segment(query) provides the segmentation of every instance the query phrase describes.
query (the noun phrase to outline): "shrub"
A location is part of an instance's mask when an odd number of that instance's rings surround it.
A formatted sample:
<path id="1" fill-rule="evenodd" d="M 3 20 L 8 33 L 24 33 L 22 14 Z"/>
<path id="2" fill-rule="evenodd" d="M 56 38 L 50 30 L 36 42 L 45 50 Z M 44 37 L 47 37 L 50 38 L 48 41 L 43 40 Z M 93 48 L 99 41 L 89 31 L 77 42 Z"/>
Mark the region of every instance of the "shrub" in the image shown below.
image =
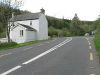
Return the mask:
<path id="1" fill-rule="evenodd" d="M 0 50 L 3 49 L 9 48 L 17 45 L 17 43 L 13 42 L 9 42 L 11 43 L 0 43 Z"/>

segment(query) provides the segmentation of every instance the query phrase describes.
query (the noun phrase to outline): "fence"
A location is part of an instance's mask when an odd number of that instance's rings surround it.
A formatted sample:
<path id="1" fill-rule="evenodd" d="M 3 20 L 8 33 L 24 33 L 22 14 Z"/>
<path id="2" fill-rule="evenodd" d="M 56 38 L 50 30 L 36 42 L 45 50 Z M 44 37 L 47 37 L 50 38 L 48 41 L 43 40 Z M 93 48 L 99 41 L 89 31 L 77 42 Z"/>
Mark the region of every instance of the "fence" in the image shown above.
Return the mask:
<path id="1" fill-rule="evenodd" d="M 0 38 L 0 43 L 3 43 L 8 42 L 7 38 Z"/>

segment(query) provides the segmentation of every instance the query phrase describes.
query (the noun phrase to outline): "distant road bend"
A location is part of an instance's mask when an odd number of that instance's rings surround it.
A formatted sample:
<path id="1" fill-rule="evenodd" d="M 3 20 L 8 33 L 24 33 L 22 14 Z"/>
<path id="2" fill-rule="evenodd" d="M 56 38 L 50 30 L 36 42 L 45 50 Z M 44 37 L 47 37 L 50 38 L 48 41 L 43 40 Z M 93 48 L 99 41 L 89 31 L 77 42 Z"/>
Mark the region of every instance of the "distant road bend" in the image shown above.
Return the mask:
<path id="1" fill-rule="evenodd" d="M 66 37 L 62 38 L 58 38 L 44 42 L 32 45 L 22 47 L 8 50 L 0 52 L 0 75 L 100 75 L 100 73 L 97 67 L 96 67 L 98 63 L 96 62 L 96 58 L 94 53 L 95 51 L 95 50 L 92 39 L 91 37 Z"/>

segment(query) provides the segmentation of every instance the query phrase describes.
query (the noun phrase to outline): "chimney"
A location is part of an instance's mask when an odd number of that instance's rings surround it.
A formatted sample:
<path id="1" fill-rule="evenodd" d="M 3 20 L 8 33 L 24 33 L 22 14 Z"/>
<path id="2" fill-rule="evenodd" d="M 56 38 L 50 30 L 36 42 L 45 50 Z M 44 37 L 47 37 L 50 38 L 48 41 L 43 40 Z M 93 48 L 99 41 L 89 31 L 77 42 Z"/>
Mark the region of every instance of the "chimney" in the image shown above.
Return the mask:
<path id="1" fill-rule="evenodd" d="M 43 8 L 39 10 L 41 11 L 41 13 L 45 14 L 45 10 Z"/>

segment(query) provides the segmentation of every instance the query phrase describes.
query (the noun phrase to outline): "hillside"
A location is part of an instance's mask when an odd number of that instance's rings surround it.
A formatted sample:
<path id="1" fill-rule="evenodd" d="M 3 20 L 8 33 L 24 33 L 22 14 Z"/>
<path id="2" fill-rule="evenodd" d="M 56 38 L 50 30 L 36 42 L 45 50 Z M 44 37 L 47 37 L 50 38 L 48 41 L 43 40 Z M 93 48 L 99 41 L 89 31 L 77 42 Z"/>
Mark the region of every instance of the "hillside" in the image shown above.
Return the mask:
<path id="1" fill-rule="evenodd" d="M 49 26 L 49 35 L 52 36 L 81 36 L 85 34 L 86 33 L 90 33 L 95 30 L 95 26 L 94 21 L 80 21 L 78 18 L 78 21 L 75 17 L 71 20 L 65 19 L 63 18 L 61 19 L 53 17 L 47 16 L 47 18 Z"/>
<path id="2" fill-rule="evenodd" d="M 81 21 L 78 19 L 78 15 L 77 18 L 75 15 L 74 18 L 71 20 L 65 19 L 63 18 L 61 19 L 49 16 L 46 16 L 48 21 L 49 35 L 49 36 L 53 37 L 54 36 L 79 36 L 83 35 L 88 32 L 89 33 L 94 30 L 95 30 L 95 27 L 94 22 L 90 21 Z M 0 6 L 0 37 L 5 37 L 6 33 L 7 25 L 9 18 L 11 18 L 11 15 L 13 11 L 15 14 L 16 15 L 28 13 L 31 13 L 27 11 L 23 11 L 18 9 L 14 9 L 10 7 L 9 7 L 6 5 L 2 6 L 1 4 Z"/>

